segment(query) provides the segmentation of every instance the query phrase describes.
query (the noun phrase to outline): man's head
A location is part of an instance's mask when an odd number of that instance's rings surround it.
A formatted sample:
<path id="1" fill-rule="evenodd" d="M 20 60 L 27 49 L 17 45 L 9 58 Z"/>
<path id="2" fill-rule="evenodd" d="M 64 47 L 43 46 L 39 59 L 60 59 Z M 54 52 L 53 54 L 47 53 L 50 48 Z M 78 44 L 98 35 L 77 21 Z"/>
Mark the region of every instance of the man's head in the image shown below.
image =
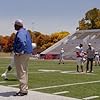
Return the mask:
<path id="1" fill-rule="evenodd" d="M 91 46 L 91 43 L 89 43 L 88 46 Z"/>
<path id="2" fill-rule="evenodd" d="M 63 50 L 63 48 L 60 49 Z"/>
<path id="3" fill-rule="evenodd" d="M 91 43 L 89 43 L 88 46 L 91 47 Z"/>
<path id="4" fill-rule="evenodd" d="M 23 25 L 23 21 L 19 19 L 17 19 L 14 24 L 15 30 L 18 30 L 16 31 L 20 30 L 21 27 L 22 29 Z"/>
<path id="5" fill-rule="evenodd" d="M 83 47 L 83 44 L 80 44 L 80 47 Z"/>
<path id="6" fill-rule="evenodd" d="M 88 45 L 91 50 L 91 43 L 88 44 Z"/>

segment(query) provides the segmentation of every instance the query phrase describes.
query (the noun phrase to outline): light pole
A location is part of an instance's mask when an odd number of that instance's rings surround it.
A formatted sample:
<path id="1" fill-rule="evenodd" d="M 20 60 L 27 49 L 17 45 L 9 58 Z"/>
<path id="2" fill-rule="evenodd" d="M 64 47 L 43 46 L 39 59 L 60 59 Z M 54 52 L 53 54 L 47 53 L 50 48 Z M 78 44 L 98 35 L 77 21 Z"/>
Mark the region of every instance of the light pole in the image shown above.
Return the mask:
<path id="1" fill-rule="evenodd" d="M 34 24 L 36 23 L 32 22 L 32 31 L 34 31 L 35 27 L 34 29 Z"/>

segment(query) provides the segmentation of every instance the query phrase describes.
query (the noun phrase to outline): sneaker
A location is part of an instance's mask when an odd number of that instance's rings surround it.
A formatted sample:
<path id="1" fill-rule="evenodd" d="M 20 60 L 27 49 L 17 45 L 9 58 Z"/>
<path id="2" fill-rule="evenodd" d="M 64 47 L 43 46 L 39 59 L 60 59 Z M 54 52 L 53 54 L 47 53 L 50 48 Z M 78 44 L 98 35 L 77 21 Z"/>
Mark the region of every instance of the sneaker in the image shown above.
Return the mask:
<path id="1" fill-rule="evenodd" d="M 24 96 L 28 94 L 29 93 L 25 93 L 19 92 L 13 95 L 14 96 Z"/>
<path id="2" fill-rule="evenodd" d="M 1 76 L 4 80 L 8 80 L 7 76 L 4 72 Z"/>
<path id="3" fill-rule="evenodd" d="M 91 71 L 87 70 L 86 73 L 89 73 Z"/>
<path id="4" fill-rule="evenodd" d="M 93 73 L 95 71 L 90 71 L 90 73 Z"/>

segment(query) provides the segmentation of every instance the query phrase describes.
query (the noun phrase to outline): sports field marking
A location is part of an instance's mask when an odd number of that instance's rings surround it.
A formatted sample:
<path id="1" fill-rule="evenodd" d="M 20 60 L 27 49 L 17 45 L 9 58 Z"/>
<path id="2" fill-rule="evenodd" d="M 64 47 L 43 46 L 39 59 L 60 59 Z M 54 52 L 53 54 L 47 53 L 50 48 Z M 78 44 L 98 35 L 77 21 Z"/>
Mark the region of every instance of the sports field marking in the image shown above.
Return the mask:
<path id="1" fill-rule="evenodd" d="M 100 97 L 98 96 L 91 96 L 89 97 L 83 98 L 83 100 L 90 100 L 95 99 Z"/>
<path id="2" fill-rule="evenodd" d="M 59 73 L 75 73 L 75 71 L 62 71 Z"/>
<path id="3" fill-rule="evenodd" d="M 45 73 L 43 72 L 28 72 L 29 74 L 38 73 Z"/>
<path id="4" fill-rule="evenodd" d="M 68 74 L 84 74 L 91 75 L 95 75 L 97 74 L 91 73 L 82 72 L 70 71 L 62 71 L 59 73 Z"/>
<path id="5" fill-rule="evenodd" d="M 11 87 L 15 86 L 19 86 L 19 84 L 16 84 L 12 85 L 7 85 Z"/>
<path id="6" fill-rule="evenodd" d="M 80 85 L 86 84 L 99 83 L 100 81 L 99 79 L 98 81 L 94 81 L 84 82 L 78 83 L 66 84 L 53 86 L 42 87 L 38 88 L 30 89 L 33 90 L 39 90 L 52 88 L 63 87 L 71 86 Z"/>
<path id="7" fill-rule="evenodd" d="M 0 83 L 6 83 L 6 81 L 1 81 Z"/>
<path id="8" fill-rule="evenodd" d="M 61 70 L 50 70 L 44 69 L 40 69 L 37 71 L 48 72 L 57 72 Z"/>
<path id="9" fill-rule="evenodd" d="M 38 72 L 37 71 L 35 72 L 27 72 L 30 74 L 34 73 L 39 73 L 52 72 L 59 72 L 63 74 L 80 74 L 93 75 L 97 75 L 93 73 L 79 72 L 81 73 L 74 71 L 67 71 L 55 70 L 47 70 L 39 69 Z M 14 74 L 16 77 L 16 73 L 14 72 L 12 73 L 8 73 L 9 75 Z"/>
<path id="10" fill-rule="evenodd" d="M 56 70 L 52 70 L 42 69 L 37 70 L 40 72 L 58 72 L 66 74 L 82 74 L 93 75 L 97 75 L 93 73 L 79 72 L 81 73 L 74 71 L 66 71 Z"/>
<path id="11" fill-rule="evenodd" d="M 60 91 L 62 92 L 58 92 L 52 93 L 55 95 L 63 94 L 68 93 L 70 92 L 68 91 Z"/>
<path id="12" fill-rule="evenodd" d="M 38 73 L 45 73 L 43 72 L 28 72 L 29 74 Z M 8 75 L 15 75 L 16 77 L 16 73 L 8 73 Z"/>

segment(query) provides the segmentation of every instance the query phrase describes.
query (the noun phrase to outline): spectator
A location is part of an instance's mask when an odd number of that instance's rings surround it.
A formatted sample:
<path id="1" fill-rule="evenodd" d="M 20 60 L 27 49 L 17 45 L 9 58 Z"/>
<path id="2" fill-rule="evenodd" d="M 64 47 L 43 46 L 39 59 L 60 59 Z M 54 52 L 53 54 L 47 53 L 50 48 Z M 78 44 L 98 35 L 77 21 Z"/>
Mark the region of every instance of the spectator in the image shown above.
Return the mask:
<path id="1" fill-rule="evenodd" d="M 61 47 L 60 54 L 59 64 L 62 63 L 64 64 L 64 49 L 62 48 Z"/>
<path id="2" fill-rule="evenodd" d="M 100 63 L 99 52 L 98 51 L 95 51 L 95 66 L 99 65 L 100 67 Z"/>
<path id="3" fill-rule="evenodd" d="M 95 55 L 95 51 L 90 42 L 88 45 L 88 48 L 86 52 L 87 54 L 87 61 L 86 68 L 86 72 L 91 72 L 89 73 L 93 72 L 93 62 Z M 90 61 L 90 65 L 89 67 L 89 63 Z"/>
<path id="4" fill-rule="evenodd" d="M 9 65 L 7 67 L 5 71 L 1 76 L 4 80 L 8 80 L 8 73 L 13 69 L 14 65 L 14 54 L 15 53 L 11 52 L 11 61 Z M 32 49 L 34 50 L 36 47 L 36 43 L 32 43 Z"/>
<path id="5" fill-rule="evenodd" d="M 7 67 L 5 71 L 1 76 L 1 78 L 2 76 L 4 80 L 8 80 L 8 75 L 7 77 L 8 71 L 9 73 L 12 69 L 14 65 L 14 54 L 15 53 L 11 52 L 11 61 L 9 65 Z"/>
<path id="6" fill-rule="evenodd" d="M 77 72 L 80 72 L 79 70 L 79 66 L 81 68 L 81 72 L 84 72 L 83 71 L 83 62 L 84 58 L 83 60 L 84 55 L 83 48 L 83 44 L 78 45 L 80 46 L 76 46 L 76 54 L 77 60 L 76 58 L 77 64 Z"/>

